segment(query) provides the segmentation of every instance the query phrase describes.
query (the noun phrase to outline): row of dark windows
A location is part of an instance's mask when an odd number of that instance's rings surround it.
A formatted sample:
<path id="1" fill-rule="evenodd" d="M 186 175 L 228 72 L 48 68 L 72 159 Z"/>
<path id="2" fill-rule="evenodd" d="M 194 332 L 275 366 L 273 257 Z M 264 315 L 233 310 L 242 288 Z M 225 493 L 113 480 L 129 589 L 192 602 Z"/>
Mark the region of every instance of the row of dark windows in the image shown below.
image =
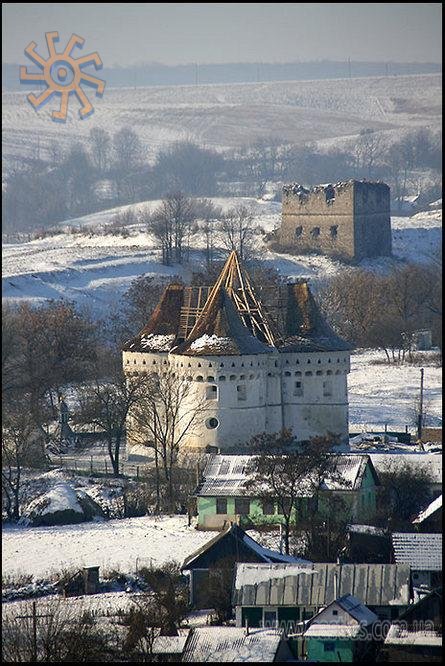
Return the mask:
<path id="1" fill-rule="evenodd" d="M 338 236 L 338 225 L 332 225 L 329 229 L 329 234 L 331 239 L 336 239 Z M 321 231 L 320 227 L 316 226 L 309 231 L 309 235 L 313 238 L 317 238 L 321 235 Z M 301 225 L 296 227 L 295 232 L 295 237 L 302 237 L 304 233 L 304 229 Z"/>
<path id="2" fill-rule="evenodd" d="M 286 499 L 277 503 L 277 511 L 275 511 L 275 502 L 271 500 L 262 500 L 261 504 L 263 515 L 277 515 L 289 514 L 291 507 L 291 499 Z M 317 510 L 317 500 L 315 496 L 314 498 L 300 498 L 293 501 L 293 508 L 300 512 L 306 509 L 310 509 L 312 511 Z M 235 497 L 235 515 L 249 515 L 251 498 L 243 498 Z M 228 515 L 227 506 L 228 501 L 226 497 L 216 497 L 216 514 L 224 515 Z"/>

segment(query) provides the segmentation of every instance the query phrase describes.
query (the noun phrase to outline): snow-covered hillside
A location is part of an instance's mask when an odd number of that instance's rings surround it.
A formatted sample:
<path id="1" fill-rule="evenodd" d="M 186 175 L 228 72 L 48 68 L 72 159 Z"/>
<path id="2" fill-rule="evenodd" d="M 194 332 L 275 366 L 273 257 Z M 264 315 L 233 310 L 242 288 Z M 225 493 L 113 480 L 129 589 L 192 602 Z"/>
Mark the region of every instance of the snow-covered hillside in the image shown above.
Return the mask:
<path id="1" fill-rule="evenodd" d="M 102 127 L 112 132 L 127 124 L 135 129 L 145 144 L 149 156 L 153 157 L 161 147 L 175 140 L 189 138 L 202 144 L 221 150 L 248 143 L 262 137 L 279 136 L 283 142 L 300 143 L 304 141 L 318 141 L 330 143 L 340 138 L 355 136 L 364 128 L 372 128 L 397 134 L 401 129 L 419 126 L 439 127 L 441 110 L 441 74 L 309 81 L 162 87 L 106 89 L 103 99 L 94 99 L 95 112 L 88 120 L 79 122 L 76 101 L 70 102 L 68 119 L 65 124 L 52 122 L 49 117 L 49 106 L 36 113 L 26 100 L 27 91 L 3 93 L 3 153 L 6 164 L 15 157 L 36 155 L 37 143 L 41 157 L 54 139 L 62 147 L 76 140 L 84 140 L 92 127 Z"/>
<path id="2" fill-rule="evenodd" d="M 129 227 L 130 237 L 82 233 L 71 234 L 66 232 L 68 227 L 96 228 L 111 222 L 115 212 L 129 207 L 125 206 L 68 221 L 60 226 L 63 233 L 43 239 L 3 245 L 3 298 L 11 302 L 30 300 L 37 303 L 53 298 L 66 298 L 89 308 L 94 315 L 103 316 L 116 305 L 131 281 L 143 274 L 169 277 L 179 275 L 187 279 L 192 271 L 204 266 L 204 239 L 198 235 L 192 239 L 192 248 L 188 262 L 183 266 L 176 265 L 168 267 L 161 265 L 153 240 L 140 224 Z M 428 259 L 439 249 L 441 242 L 441 210 L 433 210 L 413 216 L 392 219 L 394 256 L 403 259 L 417 261 Z M 265 247 L 261 235 L 258 239 L 261 259 L 268 265 L 277 268 L 283 276 L 308 278 L 313 281 L 341 270 L 342 264 L 322 255 L 294 256 L 273 252 Z M 258 224 L 266 233 L 280 224 L 281 204 L 246 198 L 215 198 L 213 202 L 226 209 L 238 202 L 250 206 L 254 212 Z M 363 266 L 375 270 L 387 270 L 395 264 L 393 259 L 382 258 L 363 262 Z M 136 213 L 145 207 L 154 208 L 159 202 L 151 201 L 130 206 Z"/>

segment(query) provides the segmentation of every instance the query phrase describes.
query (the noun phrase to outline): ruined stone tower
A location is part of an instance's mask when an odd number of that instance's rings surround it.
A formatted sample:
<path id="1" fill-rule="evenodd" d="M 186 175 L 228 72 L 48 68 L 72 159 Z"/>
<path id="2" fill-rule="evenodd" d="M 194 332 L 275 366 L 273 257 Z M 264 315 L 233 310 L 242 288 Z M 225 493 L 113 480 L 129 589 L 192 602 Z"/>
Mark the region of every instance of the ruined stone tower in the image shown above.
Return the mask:
<path id="1" fill-rule="evenodd" d="M 283 186 L 282 201 L 282 223 L 279 232 L 279 243 L 284 248 L 294 248 L 303 252 L 312 251 L 359 261 L 365 257 L 387 256 L 391 255 L 390 188 L 385 183 L 352 180 L 335 184 L 321 185 L 307 189 L 298 184 L 291 184 Z"/>

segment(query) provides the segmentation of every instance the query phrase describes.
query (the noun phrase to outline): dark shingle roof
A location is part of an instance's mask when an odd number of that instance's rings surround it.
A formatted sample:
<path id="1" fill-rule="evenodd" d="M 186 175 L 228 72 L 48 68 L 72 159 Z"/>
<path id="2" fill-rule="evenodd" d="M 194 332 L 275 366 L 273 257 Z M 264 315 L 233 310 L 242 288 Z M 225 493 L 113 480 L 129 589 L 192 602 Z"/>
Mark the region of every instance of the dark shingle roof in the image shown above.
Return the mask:
<path id="1" fill-rule="evenodd" d="M 402 533 L 398 532 L 391 535 L 394 557 L 396 563 L 401 563 L 409 564 L 412 569 L 427 571 L 442 571 L 442 534 L 414 533 Z"/>

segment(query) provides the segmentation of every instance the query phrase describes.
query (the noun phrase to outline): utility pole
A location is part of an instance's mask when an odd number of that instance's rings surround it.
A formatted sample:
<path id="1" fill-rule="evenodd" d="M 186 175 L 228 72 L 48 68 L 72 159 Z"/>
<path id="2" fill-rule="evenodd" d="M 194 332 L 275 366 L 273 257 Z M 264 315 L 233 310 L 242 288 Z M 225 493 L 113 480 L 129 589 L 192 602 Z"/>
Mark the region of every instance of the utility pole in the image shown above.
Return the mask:
<path id="1" fill-rule="evenodd" d="M 53 618 L 52 614 L 44 615 L 37 615 L 36 604 L 35 600 L 32 603 L 32 614 L 30 615 L 16 616 L 16 619 L 32 619 L 32 630 L 33 634 L 32 641 L 32 655 L 31 662 L 38 662 L 37 655 L 37 620 L 45 618 Z"/>
<path id="2" fill-rule="evenodd" d="M 199 83 L 199 64 L 197 63 L 195 63 L 195 85 L 198 85 Z"/>
<path id="3" fill-rule="evenodd" d="M 421 373 L 420 390 L 420 398 L 418 418 L 418 423 L 417 436 L 420 441 L 422 433 L 423 410 L 423 402 L 424 380 L 424 370 L 425 369 L 421 368 L 420 373 Z"/>
<path id="4" fill-rule="evenodd" d="M 348 57 L 348 73 L 350 79 L 351 77 L 351 59 L 352 58 Z"/>

